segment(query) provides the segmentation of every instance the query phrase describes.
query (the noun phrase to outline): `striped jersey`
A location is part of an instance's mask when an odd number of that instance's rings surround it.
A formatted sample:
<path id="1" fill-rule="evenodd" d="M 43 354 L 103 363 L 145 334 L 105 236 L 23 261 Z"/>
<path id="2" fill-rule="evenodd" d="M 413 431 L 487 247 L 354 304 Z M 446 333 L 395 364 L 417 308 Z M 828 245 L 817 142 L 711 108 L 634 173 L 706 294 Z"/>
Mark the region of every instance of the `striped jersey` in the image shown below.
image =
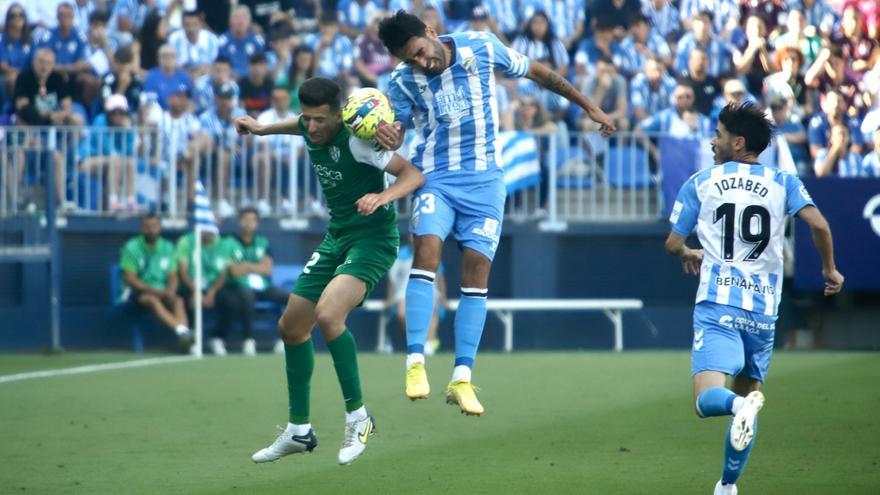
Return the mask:
<path id="1" fill-rule="evenodd" d="M 696 302 L 707 301 L 728 305 L 765 315 L 776 316 L 782 290 L 783 270 L 784 220 L 786 215 L 794 215 L 803 208 L 815 204 L 799 178 L 795 175 L 758 164 L 727 162 L 696 173 L 682 186 L 670 215 L 672 231 L 687 237 L 695 227 L 704 253 Z"/>
<path id="2" fill-rule="evenodd" d="M 500 148 L 496 150 L 495 139 L 499 127 L 498 106 L 495 95 L 495 71 L 499 70 L 509 77 L 522 78 L 528 73 L 530 63 L 528 58 L 503 44 L 495 35 L 485 32 L 470 31 L 440 36 L 440 41 L 450 44 L 453 55 L 451 65 L 438 75 L 431 75 L 402 62 L 391 75 L 389 94 L 398 121 L 416 129 L 416 138 L 410 160 L 425 173 L 459 173 L 463 171 L 475 175 L 485 175 L 486 179 L 497 179 L 498 175 L 487 171 L 499 171 L 502 166 Z"/>
<path id="3" fill-rule="evenodd" d="M 171 34 L 168 39 L 168 43 L 175 47 L 178 55 L 178 65 L 187 69 L 202 66 L 210 65 L 215 61 L 218 55 L 219 45 L 219 40 L 216 35 L 205 29 L 199 31 L 197 39 L 195 43 L 191 43 L 184 30 L 181 29 Z"/>

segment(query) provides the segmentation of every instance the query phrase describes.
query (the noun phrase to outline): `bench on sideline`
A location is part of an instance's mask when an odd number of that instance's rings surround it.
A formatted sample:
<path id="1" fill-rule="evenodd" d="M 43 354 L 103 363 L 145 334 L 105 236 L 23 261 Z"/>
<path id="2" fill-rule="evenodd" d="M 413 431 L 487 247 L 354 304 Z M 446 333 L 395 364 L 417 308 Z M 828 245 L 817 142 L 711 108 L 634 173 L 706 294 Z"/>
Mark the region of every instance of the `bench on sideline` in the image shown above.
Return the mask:
<path id="1" fill-rule="evenodd" d="M 518 311 L 602 311 L 614 326 L 614 352 L 620 352 L 624 349 L 623 334 L 622 312 L 629 310 L 639 310 L 643 308 L 643 301 L 638 299 L 491 299 L 487 300 L 487 310 L 497 316 L 504 325 L 504 352 L 511 352 L 513 348 L 514 326 L 513 314 Z M 387 333 L 387 326 L 390 316 L 384 302 L 380 300 L 366 300 L 363 306 L 365 310 L 379 313 L 379 319 L 377 345 L 377 351 L 382 352 L 386 345 Z M 450 309 L 456 310 L 458 306 L 458 300 L 449 300 Z"/>

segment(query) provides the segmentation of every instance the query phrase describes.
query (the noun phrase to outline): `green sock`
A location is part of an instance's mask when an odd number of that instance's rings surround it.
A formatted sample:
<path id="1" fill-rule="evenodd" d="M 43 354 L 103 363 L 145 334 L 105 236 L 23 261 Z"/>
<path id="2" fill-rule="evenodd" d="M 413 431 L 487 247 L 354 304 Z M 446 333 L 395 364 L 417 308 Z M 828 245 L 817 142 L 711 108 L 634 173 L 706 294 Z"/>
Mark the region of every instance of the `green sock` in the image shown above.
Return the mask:
<path id="1" fill-rule="evenodd" d="M 310 339 L 298 345 L 285 345 L 285 355 L 289 400 L 289 422 L 296 424 L 309 424 L 310 383 L 314 367 L 315 356 L 313 343 Z"/>
<path id="2" fill-rule="evenodd" d="M 334 362 L 334 365 L 344 398 L 347 412 L 351 412 L 363 406 L 363 399 L 360 384 L 355 339 L 347 328 L 341 335 L 332 341 L 327 343 Z"/>

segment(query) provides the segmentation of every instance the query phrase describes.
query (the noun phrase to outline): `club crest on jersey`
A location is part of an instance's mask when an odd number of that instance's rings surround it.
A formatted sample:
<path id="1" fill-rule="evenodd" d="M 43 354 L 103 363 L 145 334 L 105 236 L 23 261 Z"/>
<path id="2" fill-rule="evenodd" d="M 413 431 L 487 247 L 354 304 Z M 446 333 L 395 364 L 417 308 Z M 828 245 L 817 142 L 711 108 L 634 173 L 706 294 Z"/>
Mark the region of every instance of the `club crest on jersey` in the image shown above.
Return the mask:
<path id="1" fill-rule="evenodd" d="M 476 57 L 472 56 L 463 60 L 462 66 L 469 74 L 474 76 L 478 75 L 478 69 L 476 61 Z"/>
<path id="2" fill-rule="evenodd" d="M 341 153 L 340 149 L 336 146 L 330 146 L 328 149 L 330 156 L 334 162 L 338 162 L 340 158 L 341 154 Z"/>

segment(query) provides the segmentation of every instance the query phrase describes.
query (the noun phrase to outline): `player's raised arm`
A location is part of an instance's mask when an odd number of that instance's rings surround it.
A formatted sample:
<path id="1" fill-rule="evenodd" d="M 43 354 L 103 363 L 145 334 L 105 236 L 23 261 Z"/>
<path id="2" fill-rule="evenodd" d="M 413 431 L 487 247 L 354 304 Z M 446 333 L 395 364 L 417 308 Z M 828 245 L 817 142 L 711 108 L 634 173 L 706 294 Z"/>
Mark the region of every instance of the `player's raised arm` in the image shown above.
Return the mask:
<path id="1" fill-rule="evenodd" d="M 385 168 L 385 172 L 395 176 L 397 180 L 389 187 L 380 193 L 367 194 L 360 198 L 356 203 L 359 213 L 365 216 L 372 214 L 378 208 L 410 194 L 424 184 L 424 177 L 420 170 L 407 160 L 395 152 Z"/>
<path id="2" fill-rule="evenodd" d="M 612 120 L 596 105 L 576 89 L 564 78 L 542 63 L 535 61 L 530 61 L 529 67 L 526 77 L 534 81 L 543 87 L 560 95 L 579 106 L 586 112 L 590 119 L 601 125 L 601 133 L 603 137 L 607 137 L 616 130 Z"/>
<path id="3" fill-rule="evenodd" d="M 253 134 L 259 136 L 285 134 L 302 135 L 299 125 L 299 117 L 295 116 L 279 122 L 265 125 L 259 124 L 256 120 L 249 116 L 245 116 L 235 120 L 235 127 L 237 132 L 241 135 Z"/>
<path id="4" fill-rule="evenodd" d="M 844 280 L 844 276 L 837 271 L 833 253 L 833 242 L 830 227 L 826 219 L 816 207 L 812 206 L 806 206 L 797 213 L 798 217 L 807 223 L 811 231 L 813 241 L 822 259 L 822 274 L 826 284 L 824 292 L 826 296 L 835 294 L 841 291 Z"/>

